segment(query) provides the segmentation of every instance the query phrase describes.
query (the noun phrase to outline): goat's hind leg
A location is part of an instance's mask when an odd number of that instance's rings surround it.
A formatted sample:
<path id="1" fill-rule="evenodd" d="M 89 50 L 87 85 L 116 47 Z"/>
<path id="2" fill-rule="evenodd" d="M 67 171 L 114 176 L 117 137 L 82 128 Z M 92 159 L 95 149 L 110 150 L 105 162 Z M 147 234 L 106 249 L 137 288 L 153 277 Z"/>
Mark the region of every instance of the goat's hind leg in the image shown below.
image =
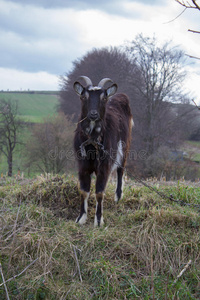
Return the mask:
<path id="1" fill-rule="evenodd" d="M 122 167 L 118 167 L 117 170 L 117 186 L 115 194 L 115 202 L 117 203 L 123 196 L 123 178 L 124 168 Z"/>
<path id="2" fill-rule="evenodd" d="M 81 202 L 80 213 L 77 219 L 76 218 L 76 223 L 80 224 L 81 225 L 85 223 L 87 219 L 87 218 L 88 200 L 90 192 L 91 177 L 90 174 L 83 174 L 79 173 L 80 188 L 81 198 Z"/>

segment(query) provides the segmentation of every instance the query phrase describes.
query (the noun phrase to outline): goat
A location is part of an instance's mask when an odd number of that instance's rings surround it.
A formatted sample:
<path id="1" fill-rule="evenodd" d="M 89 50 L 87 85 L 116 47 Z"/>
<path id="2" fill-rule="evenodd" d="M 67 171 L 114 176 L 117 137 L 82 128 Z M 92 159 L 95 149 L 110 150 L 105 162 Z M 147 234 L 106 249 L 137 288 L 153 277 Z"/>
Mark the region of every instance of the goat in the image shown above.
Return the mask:
<path id="1" fill-rule="evenodd" d="M 106 186 L 110 173 L 117 168 L 117 186 L 115 196 L 115 201 L 118 202 L 122 196 L 122 185 L 124 168 L 130 143 L 133 121 L 128 97 L 124 94 L 117 94 L 113 97 L 117 90 L 117 85 L 111 79 L 107 78 L 102 79 L 97 86 L 93 86 L 92 81 L 86 76 L 82 76 L 78 78 L 84 81 L 84 86 L 78 80 L 74 84 L 74 89 L 80 98 L 82 105 L 81 113 L 74 137 L 74 147 L 78 160 L 81 201 L 81 206 L 80 213 L 75 223 L 84 224 L 87 219 L 88 197 L 89 199 L 92 172 L 96 174 L 96 209 L 94 226 L 101 226 L 104 224 L 103 217 L 103 208 L 102 203 Z M 109 88 L 105 87 L 109 82 Z"/>

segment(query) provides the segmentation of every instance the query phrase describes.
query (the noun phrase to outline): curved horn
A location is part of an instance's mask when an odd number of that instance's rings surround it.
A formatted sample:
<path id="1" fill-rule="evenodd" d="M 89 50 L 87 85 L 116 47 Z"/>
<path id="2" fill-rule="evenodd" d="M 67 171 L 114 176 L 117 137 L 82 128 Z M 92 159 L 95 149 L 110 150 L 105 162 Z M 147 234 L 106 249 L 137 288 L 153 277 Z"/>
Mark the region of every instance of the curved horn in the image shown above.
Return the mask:
<path id="1" fill-rule="evenodd" d="M 105 78 L 101 80 L 98 85 L 99 87 L 103 88 L 105 84 L 109 82 L 112 83 L 114 82 L 109 78 Z"/>
<path id="2" fill-rule="evenodd" d="M 78 80 L 81 79 L 85 82 L 87 88 L 88 87 L 93 85 L 92 82 L 89 77 L 85 76 L 80 76 L 78 79 Z"/>

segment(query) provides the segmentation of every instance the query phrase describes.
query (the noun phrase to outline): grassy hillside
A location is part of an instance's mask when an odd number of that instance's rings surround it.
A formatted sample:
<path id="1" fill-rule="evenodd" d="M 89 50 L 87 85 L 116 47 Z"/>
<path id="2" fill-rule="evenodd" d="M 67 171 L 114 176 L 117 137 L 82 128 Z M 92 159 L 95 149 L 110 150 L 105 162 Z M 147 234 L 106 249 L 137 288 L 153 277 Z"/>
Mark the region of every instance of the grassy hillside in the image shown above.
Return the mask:
<path id="1" fill-rule="evenodd" d="M 183 146 L 184 151 L 185 151 L 192 160 L 196 162 L 200 162 L 200 142 L 198 141 L 185 141 L 184 145 Z"/>
<path id="2" fill-rule="evenodd" d="M 57 110 L 58 100 L 58 92 L 39 92 L 0 92 L 0 99 L 9 100 L 13 101 L 17 100 L 18 104 L 19 115 L 24 121 L 32 123 L 38 123 L 43 122 L 44 118 L 51 115 L 55 114 Z M 17 174 L 18 169 L 24 172 L 23 168 L 24 158 L 24 153 L 22 153 L 23 146 L 18 146 L 14 154 L 13 167 L 13 174 Z M 0 173 L 6 174 L 8 168 L 6 158 L 4 155 L 0 155 Z M 26 139 L 30 134 L 29 128 L 25 128 L 22 134 L 23 138 L 22 141 L 26 143 Z"/>
<path id="3" fill-rule="evenodd" d="M 43 118 L 53 114 L 56 112 L 56 107 L 58 104 L 58 93 L 54 92 L 0 92 L 0 99 L 11 100 L 17 100 L 18 102 L 19 112 L 21 116 L 25 121 L 32 122 L 42 122 Z"/>
<path id="4" fill-rule="evenodd" d="M 0 238 L 2 273 L 7 281 L 4 286 L 0 278 L 0 299 L 6 299 L 5 287 L 11 299 L 95 299 L 182 299 L 200 299 L 200 288 L 199 284 L 200 272 L 200 215 L 198 210 L 188 207 L 184 207 L 162 199 L 152 191 L 131 181 L 125 185 L 124 198 L 118 205 L 113 202 L 114 185 L 108 184 L 104 205 L 104 212 L 105 226 L 101 228 L 93 228 L 95 207 L 94 186 L 89 201 L 89 215 L 87 224 L 82 227 L 74 223 L 79 211 L 79 196 L 76 179 L 54 176 L 56 177 L 38 177 L 33 180 L 27 180 L 7 182 L 1 182 L 0 191 Z M 156 188 L 165 193 L 188 202 L 200 203 L 200 184 L 183 183 L 169 184 L 156 182 Z"/>

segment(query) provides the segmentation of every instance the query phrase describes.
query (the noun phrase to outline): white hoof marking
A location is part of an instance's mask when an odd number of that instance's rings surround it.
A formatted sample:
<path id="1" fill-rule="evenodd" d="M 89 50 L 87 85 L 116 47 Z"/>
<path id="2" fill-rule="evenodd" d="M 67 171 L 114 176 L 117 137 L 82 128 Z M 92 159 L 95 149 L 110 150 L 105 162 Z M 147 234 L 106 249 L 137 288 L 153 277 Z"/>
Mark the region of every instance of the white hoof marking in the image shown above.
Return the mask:
<path id="1" fill-rule="evenodd" d="M 97 217 L 95 214 L 94 227 L 98 227 L 99 225 L 98 224 Z M 100 222 L 100 226 L 101 228 L 104 224 L 103 216 L 101 216 Z"/>
<path id="2" fill-rule="evenodd" d="M 85 212 L 80 219 L 78 222 L 78 220 L 79 216 L 76 220 L 76 224 L 77 223 L 81 225 L 85 224 L 87 219 L 87 215 Z"/>

